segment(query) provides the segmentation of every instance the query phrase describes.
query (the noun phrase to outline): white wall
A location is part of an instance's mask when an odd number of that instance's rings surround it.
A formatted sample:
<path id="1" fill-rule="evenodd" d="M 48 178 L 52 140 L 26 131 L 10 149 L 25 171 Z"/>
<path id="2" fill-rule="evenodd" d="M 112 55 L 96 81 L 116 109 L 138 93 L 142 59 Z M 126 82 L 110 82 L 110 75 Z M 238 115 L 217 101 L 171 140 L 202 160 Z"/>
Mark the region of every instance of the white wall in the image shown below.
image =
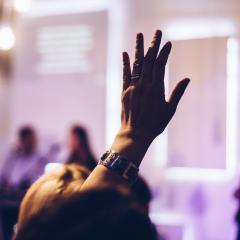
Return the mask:
<path id="1" fill-rule="evenodd" d="M 140 0 L 131 1 L 128 17 L 129 22 L 126 31 L 130 32 L 125 41 L 125 49 L 133 53 L 134 40 L 135 34 L 140 31 L 146 34 L 146 44 L 149 42 L 153 32 L 156 28 L 162 29 L 165 33 L 165 39 L 183 39 L 204 37 L 211 36 L 233 36 L 239 40 L 239 25 L 240 1 L 231 0 L 224 0 L 220 1 L 210 0 L 196 0 L 192 1 L 188 0 L 181 1 L 175 0 L 148 1 Z M 162 169 L 156 169 L 156 165 L 152 164 L 152 158 L 154 158 L 154 149 L 150 154 L 148 155 L 144 165 L 146 176 L 153 185 L 155 190 L 159 187 L 160 195 L 159 200 L 154 203 L 154 209 L 158 208 L 162 211 L 170 211 L 174 210 L 177 213 L 182 213 L 186 216 L 191 216 L 191 199 L 199 195 L 203 200 L 198 204 L 204 204 L 206 209 L 202 213 L 195 216 L 195 224 L 194 231 L 196 238 L 187 237 L 188 240 L 194 239 L 203 240 L 219 240 L 234 239 L 234 226 L 233 221 L 236 204 L 233 199 L 232 194 L 238 180 L 239 170 L 239 160 L 235 177 L 225 182 L 211 181 L 183 181 L 172 181 L 164 180 L 160 185 Z M 238 136 L 237 142 L 239 142 L 239 128 L 237 128 Z M 238 151 L 237 159 L 239 159 L 239 150 Z M 237 101 L 240 102 L 240 94 Z M 208 159 L 210 165 L 212 159 Z M 149 171 L 151 171 L 151 177 L 149 177 Z M 186 146 L 187 149 L 192 146 Z"/>
<path id="2" fill-rule="evenodd" d="M 107 95 L 108 99 L 105 124 L 103 118 L 100 122 L 89 113 L 85 103 L 81 104 L 89 120 L 91 118 L 90 131 L 96 151 L 98 155 L 105 150 L 105 138 L 109 144 L 119 125 L 118 115 L 119 109 L 119 96 L 121 84 L 121 51 L 128 51 L 133 56 L 133 50 L 136 32 L 143 32 L 146 36 L 146 47 L 150 40 L 153 32 L 158 27 L 165 32 L 165 39 L 184 39 L 210 36 L 233 36 L 240 40 L 240 4 L 239 0 L 123 0 L 111 2 L 115 7 L 110 18 L 109 28 L 110 33 L 107 44 L 109 48 L 108 56 L 107 83 Z M 232 193 L 238 180 L 238 176 L 226 182 L 210 181 L 170 181 L 165 178 L 164 170 L 161 166 L 157 166 L 155 160 L 161 153 L 157 143 L 155 147 L 151 147 L 143 165 L 142 172 L 151 184 L 157 198 L 152 208 L 158 212 L 171 212 L 182 215 L 188 219 L 190 215 L 193 226 L 194 238 L 189 235 L 185 240 L 234 240 L 234 233 L 233 216 L 235 209 L 235 203 L 232 198 Z M 75 101 L 81 101 L 82 97 L 78 97 L 78 91 L 75 86 L 81 87 L 81 84 L 76 84 L 75 80 L 62 79 L 60 84 L 55 80 L 46 79 L 39 83 L 29 83 L 17 84 L 10 81 L 9 86 L 0 86 L 5 94 L 1 94 L 4 104 L 0 106 L 1 111 L 4 115 L 5 120 L 0 122 L 0 132 L 6 134 L 2 138 L 2 142 L 8 137 L 12 137 L 17 126 L 30 118 L 34 119 L 33 123 L 39 126 L 39 130 L 44 134 L 49 132 L 57 134 L 59 138 L 63 138 L 69 123 L 80 119 L 83 111 L 71 109 Z M 195 198 L 200 199 L 199 203 L 204 210 L 203 214 L 198 213 L 194 216 L 191 203 Z M 95 111 L 101 111 L 102 104 L 97 106 L 92 101 L 91 106 Z M 20 51 L 19 59 L 24 62 L 26 53 Z M 33 29 L 27 27 L 25 37 L 32 34 Z M 163 219 L 173 222 L 174 217 Z M 107 136 L 104 136 L 105 128 L 107 122 Z M 240 133 L 238 128 L 237 141 L 239 142 Z M 67 101 L 61 96 L 69 95 Z M 56 12 L 60 9 L 60 4 L 57 4 Z M 91 1 L 99 4 L 104 1 Z M 38 110 L 45 111 L 42 116 Z M 81 1 L 74 0 L 75 5 Z M 53 2 L 57 2 L 48 0 L 44 3 Z M 104 54 L 98 51 L 97 50 L 96 54 Z M 51 101 L 47 110 L 48 101 Z M 29 69 L 32 64 L 28 63 Z M 72 3 L 68 2 L 68 7 Z M 238 149 L 238 159 L 240 153 Z M 71 114 L 70 118 L 66 117 Z"/>

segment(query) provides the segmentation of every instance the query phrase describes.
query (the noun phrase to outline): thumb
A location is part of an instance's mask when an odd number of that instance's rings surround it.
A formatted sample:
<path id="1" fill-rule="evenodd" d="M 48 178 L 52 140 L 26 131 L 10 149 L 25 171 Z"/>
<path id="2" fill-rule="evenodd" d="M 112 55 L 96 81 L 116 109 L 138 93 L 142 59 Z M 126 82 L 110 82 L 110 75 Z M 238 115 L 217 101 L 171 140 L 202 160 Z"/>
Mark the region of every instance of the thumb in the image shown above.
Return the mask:
<path id="1" fill-rule="evenodd" d="M 191 80 L 187 78 L 183 80 L 178 83 L 174 89 L 170 97 L 169 102 L 170 105 L 172 110 L 174 111 L 172 112 L 175 112 L 179 103 L 179 102 L 181 99 L 190 81 Z"/>

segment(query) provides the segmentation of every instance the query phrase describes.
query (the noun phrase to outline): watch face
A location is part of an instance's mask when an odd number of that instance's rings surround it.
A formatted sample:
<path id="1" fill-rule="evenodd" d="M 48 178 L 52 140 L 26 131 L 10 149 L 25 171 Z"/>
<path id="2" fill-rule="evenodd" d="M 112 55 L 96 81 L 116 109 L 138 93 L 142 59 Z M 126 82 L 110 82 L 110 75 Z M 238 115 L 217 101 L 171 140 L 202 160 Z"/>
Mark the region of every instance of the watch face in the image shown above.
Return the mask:
<path id="1" fill-rule="evenodd" d="M 110 161 L 112 161 L 116 159 L 118 155 L 117 153 L 113 153 L 111 154 L 110 154 L 108 158 L 109 158 Z"/>
<path id="2" fill-rule="evenodd" d="M 104 160 L 109 156 L 110 152 L 111 151 L 108 151 L 106 152 L 102 155 L 101 160 Z"/>
<path id="3" fill-rule="evenodd" d="M 119 156 L 114 160 L 116 161 L 113 161 L 111 168 L 114 170 L 116 170 L 121 173 L 123 173 L 127 167 L 128 165 L 127 160 L 126 160 L 123 158 Z"/>
<path id="4" fill-rule="evenodd" d="M 134 164 L 118 154 L 118 153 L 110 151 L 107 151 L 102 157 L 100 163 L 101 164 L 110 169 L 121 175 L 124 179 L 131 183 L 135 182 L 137 178 L 138 174 L 138 169 Z"/>
<path id="5" fill-rule="evenodd" d="M 109 166 L 111 166 L 114 161 L 117 157 L 117 154 L 116 153 L 112 153 L 111 155 L 110 153 L 104 161 L 106 165 L 107 164 Z"/>

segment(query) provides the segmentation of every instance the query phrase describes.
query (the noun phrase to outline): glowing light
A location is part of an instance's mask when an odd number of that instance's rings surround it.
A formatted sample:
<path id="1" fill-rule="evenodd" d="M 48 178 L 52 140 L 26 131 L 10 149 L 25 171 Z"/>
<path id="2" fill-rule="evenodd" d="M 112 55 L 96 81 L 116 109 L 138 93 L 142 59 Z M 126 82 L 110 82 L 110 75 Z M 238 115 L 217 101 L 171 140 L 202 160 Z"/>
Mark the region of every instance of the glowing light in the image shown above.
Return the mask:
<path id="1" fill-rule="evenodd" d="M 223 182 L 228 181 L 231 176 L 229 173 L 228 169 L 218 169 L 198 168 L 197 168 L 177 167 L 172 167 L 167 169 L 165 173 L 167 178 L 167 179 L 175 181 L 182 181 L 201 182 L 207 182 L 211 181 L 216 182 Z"/>
<path id="2" fill-rule="evenodd" d="M 121 68 L 117 67 L 121 65 L 121 58 L 119 53 L 121 50 L 123 26 L 124 15 L 123 6 L 121 1 L 117 1 L 117 2 L 109 6 L 110 11 L 109 12 L 110 19 L 109 24 L 109 32 L 108 39 L 109 37 L 108 52 L 108 64 L 106 86 L 107 87 L 106 116 L 106 141 L 107 147 L 109 147 L 116 133 L 120 126 L 120 117 L 121 108 L 120 110 L 121 88 L 122 83 L 121 80 Z M 114 27 L 118 24 L 118 28 Z"/>
<path id="3" fill-rule="evenodd" d="M 225 181 L 229 181 L 234 175 L 236 171 L 237 159 L 237 111 L 238 103 L 237 105 L 238 87 L 238 44 L 236 39 L 229 38 L 227 45 L 227 94 L 226 101 L 227 105 L 226 124 L 226 169 L 189 168 L 185 167 L 171 167 L 166 169 L 165 175 L 168 180 L 177 181 L 195 181 L 199 182 L 214 181 L 218 182 Z M 166 38 L 172 40 L 179 40 L 200 39 L 212 37 L 220 37 L 233 36 L 236 32 L 236 27 L 232 22 L 225 19 L 216 19 L 212 20 L 206 19 L 198 19 L 193 21 L 185 20 L 169 23 L 165 31 Z M 160 166 L 165 163 L 167 163 L 167 144 L 158 145 L 164 154 L 163 155 L 166 159 L 156 159 L 156 166 Z M 167 142 L 167 134 L 163 136 Z"/>
<path id="4" fill-rule="evenodd" d="M 5 51 L 9 50 L 14 47 L 15 42 L 15 38 L 14 34 L 12 30 L 9 26 L 3 26 L 0 30 L 0 48 L 1 50 L 5 50 Z"/>
<path id="5" fill-rule="evenodd" d="M 109 9 L 109 3 L 112 2 L 108 0 L 104 0 L 98 1 L 100 0 L 75 1 L 71 1 L 71 5 L 68 1 L 50 0 L 52 1 L 47 1 L 47 5 L 45 1 L 32 1 L 33 3 L 31 9 L 32 10 L 28 12 L 28 15 L 33 17 L 46 16 L 50 16 L 62 14 L 84 13 L 88 12 L 99 11 L 103 11 Z M 18 0 L 19 2 L 22 0 Z"/>
<path id="6" fill-rule="evenodd" d="M 227 132 L 227 149 L 226 157 L 227 161 L 226 162 L 227 168 L 229 175 L 233 176 L 236 170 L 237 162 L 237 111 L 238 105 L 237 107 L 238 97 L 238 43 L 236 39 L 230 38 L 227 44 L 227 126 L 226 124 Z"/>
<path id="7" fill-rule="evenodd" d="M 184 20 L 176 22 L 173 22 L 168 25 L 165 31 L 165 35 L 168 39 L 175 40 L 197 39 L 212 37 L 229 36 L 235 33 L 235 27 L 232 22 L 229 21 L 225 19 L 210 20 L 202 19 L 198 19 L 196 20 Z"/>
<path id="8" fill-rule="evenodd" d="M 28 12 L 30 10 L 32 2 L 32 0 L 15 0 L 14 5 L 16 11 L 21 12 Z"/>
<path id="9" fill-rule="evenodd" d="M 166 171 L 166 176 L 169 180 L 182 181 L 198 181 L 202 182 L 211 181 L 218 181 L 216 182 L 229 181 L 233 177 L 236 171 L 237 161 L 237 107 L 238 85 L 238 44 L 236 39 L 230 38 L 227 43 L 227 95 L 226 99 L 227 105 L 226 128 L 226 169 L 210 169 L 196 168 L 176 167 L 168 168 Z"/>
<path id="10" fill-rule="evenodd" d="M 156 167 L 161 168 L 166 166 L 167 165 L 168 157 L 168 129 L 166 129 L 164 133 L 154 141 L 153 146 L 153 152 L 154 150 L 153 158 L 153 162 L 155 166 Z M 169 92 L 169 69 L 167 64 L 167 66 L 165 76 L 165 88 L 166 92 Z"/>
<path id="11" fill-rule="evenodd" d="M 150 213 L 150 217 L 153 222 L 156 226 L 171 226 L 182 227 L 183 232 L 181 233 L 183 234 L 182 239 L 185 240 L 192 240 L 196 239 L 196 237 L 194 233 L 194 226 L 191 219 L 186 216 L 176 212 L 163 212 L 159 213 Z"/>
<path id="12" fill-rule="evenodd" d="M 48 163 L 45 167 L 44 171 L 45 173 L 49 173 L 53 171 L 57 170 L 63 167 L 64 165 L 60 163 Z"/>

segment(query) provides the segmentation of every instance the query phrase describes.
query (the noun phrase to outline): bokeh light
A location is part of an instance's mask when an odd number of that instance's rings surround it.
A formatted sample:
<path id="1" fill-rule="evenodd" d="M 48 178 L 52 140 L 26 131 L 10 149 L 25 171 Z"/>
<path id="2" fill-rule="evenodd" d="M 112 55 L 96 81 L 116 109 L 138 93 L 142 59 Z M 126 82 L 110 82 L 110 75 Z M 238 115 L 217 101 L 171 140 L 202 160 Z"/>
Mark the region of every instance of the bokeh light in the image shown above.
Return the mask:
<path id="1" fill-rule="evenodd" d="M 16 11 L 21 12 L 26 12 L 30 10 L 32 2 L 32 0 L 15 0 L 14 5 Z"/>
<path id="2" fill-rule="evenodd" d="M 15 36 L 10 26 L 2 26 L 0 29 L 0 48 L 1 50 L 5 50 L 5 51 L 9 50 L 14 47 L 15 41 Z"/>

